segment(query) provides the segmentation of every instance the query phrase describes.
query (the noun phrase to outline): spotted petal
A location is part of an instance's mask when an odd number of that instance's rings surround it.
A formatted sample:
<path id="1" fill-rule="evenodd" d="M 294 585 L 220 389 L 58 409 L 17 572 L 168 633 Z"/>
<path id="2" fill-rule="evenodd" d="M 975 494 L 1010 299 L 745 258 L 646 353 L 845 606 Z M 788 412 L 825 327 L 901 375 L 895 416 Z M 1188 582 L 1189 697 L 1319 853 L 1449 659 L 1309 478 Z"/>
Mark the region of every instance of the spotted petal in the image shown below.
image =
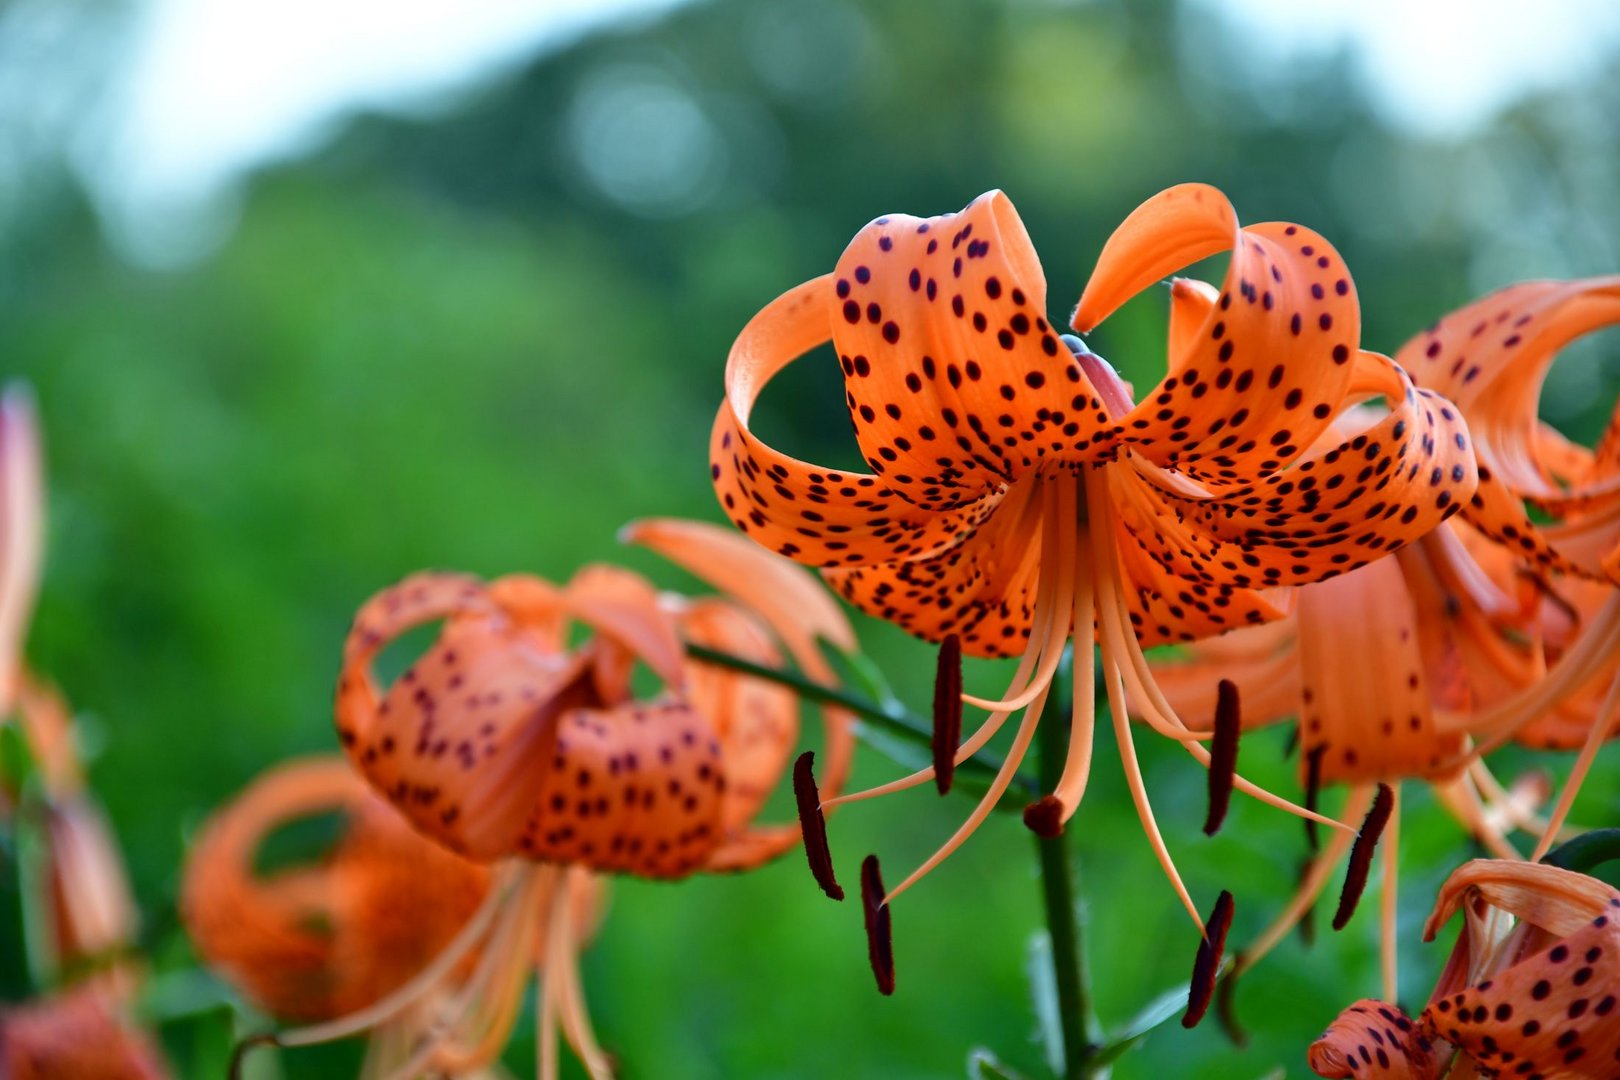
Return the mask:
<path id="1" fill-rule="evenodd" d="M 1348 1007 L 1308 1050 L 1310 1068 L 1320 1076 L 1330 1078 L 1378 1078 L 1382 1080 L 1434 1080 L 1439 1074 L 1439 1066 L 1432 1046 L 1399 1007 L 1366 998 Z"/>
<path id="2" fill-rule="evenodd" d="M 1000 497 L 999 487 L 982 487 L 938 503 L 960 505 L 953 510 L 923 509 L 880 476 L 817 467 L 775 451 L 747 427 L 753 406 L 768 381 L 790 362 L 833 338 L 832 311 L 836 301 L 832 274 L 802 284 L 774 301 L 752 319 L 735 342 L 726 368 L 727 395 L 719 410 L 711 436 L 711 478 L 726 516 L 742 531 L 767 548 L 807 564 L 825 567 L 861 565 L 901 558 L 924 558 L 954 546 L 991 512 Z M 914 433 L 918 443 L 950 439 L 942 422 Z"/>
<path id="3" fill-rule="evenodd" d="M 1036 253 L 1011 201 L 998 190 L 979 197 L 959 214 L 920 219 L 900 214 L 877 219 L 858 233 L 837 263 L 832 334 L 843 369 L 847 401 L 865 460 L 906 498 L 924 509 L 953 508 L 1034 471 L 1044 459 L 1092 450 L 1095 436 L 1109 426 L 1079 365 L 1046 320 L 1046 283 Z"/>
<path id="4" fill-rule="evenodd" d="M 1225 251 L 1233 252 L 1223 287 L 1195 333 L 1188 330 L 1185 310 L 1172 327 L 1172 355 L 1166 377 L 1120 420 L 1121 438 L 1154 463 L 1176 468 L 1214 488 L 1243 483 L 1283 467 L 1325 432 L 1349 386 L 1360 333 L 1359 305 L 1349 273 L 1331 244 L 1307 228 L 1281 222 L 1241 228 L 1231 205 L 1218 190 L 1203 184 L 1182 184 L 1160 193 L 1134 211 L 1107 242 L 1072 319 L 1079 333 L 1090 333 L 1124 302 L 1161 279 L 1201 259 Z M 1190 290 L 1180 286 L 1177 307 Z"/>

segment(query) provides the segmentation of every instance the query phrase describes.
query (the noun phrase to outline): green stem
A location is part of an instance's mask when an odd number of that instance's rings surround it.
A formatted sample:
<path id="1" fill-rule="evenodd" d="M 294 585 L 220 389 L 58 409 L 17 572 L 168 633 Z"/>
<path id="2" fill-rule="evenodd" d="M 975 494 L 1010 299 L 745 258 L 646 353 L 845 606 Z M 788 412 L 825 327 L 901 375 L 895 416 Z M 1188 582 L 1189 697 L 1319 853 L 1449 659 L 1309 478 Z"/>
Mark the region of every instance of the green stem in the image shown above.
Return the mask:
<path id="1" fill-rule="evenodd" d="M 802 698 L 844 709 L 891 733 L 925 746 L 932 745 L 933 722 L 916 716 L 897 704 L 885 706 L 844 689 L 815 681 L 796 671 L 768 666 L 725 652 L 690 643 L 686 645 L 687 655 L 693 659 L 746 674 L 791 688 Z M 981 751 L 958 768 L 959 774 L 978 772 L 985 776 L 994 776 L 1004 763 L 1001 758 L 986 751 Z M 1034 785 L 1027 777 L 1014 776 L 1014 785 L 1023 789 L 1026 794 L 1034 794 Z"/>
<path id="2" fill-rule="evenodd" d="M 1063 1046 L 1061 1080 L 1082 1080 L 1094 1074 L 1090 1064 L 1098 1045 L 1092 1034 L 1093 1022 L 1085 972 L 1075 870 L 1066 834 L 1047 839 L 1036 837 L 1045 914 L 1048 929 Z M 1061 777 L 1066 756 L 1068 696 L 1073 693 L 1072 670 L 1062 669 L 1054 679 L 1054 687 L 1037 728 L 1038 779 L 1042 792 L 1054 791 Z"/>

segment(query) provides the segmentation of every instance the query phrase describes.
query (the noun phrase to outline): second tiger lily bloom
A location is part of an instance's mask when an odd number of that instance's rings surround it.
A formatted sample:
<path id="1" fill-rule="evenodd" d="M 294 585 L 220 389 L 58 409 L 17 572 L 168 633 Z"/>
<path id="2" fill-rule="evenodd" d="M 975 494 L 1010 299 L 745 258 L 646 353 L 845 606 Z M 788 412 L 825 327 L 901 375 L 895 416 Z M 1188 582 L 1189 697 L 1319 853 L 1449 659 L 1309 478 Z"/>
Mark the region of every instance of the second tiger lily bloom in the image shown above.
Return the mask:
<path id="1" fill-rule="evenodd" d="M 1620 1075 L 1620 891 L 1585 875 L 1547 865 L 1499 860 L 1474 860 L 1448 877 L 1423 932 L 1428 941 L 1460 911 L 1464 927 L 1430 1000 L 1415 1025 L 1393 1005 L 1367 1000 L 1351 1006 L 1310 1049 L 1310 1066 L 1323 1077 L 1379 1077 L 1388 1080 L 1430 1080 L 1438 1076 L 1535 1076 L 1601 1080 Z"/>
<path id="2" fill-rule="evenodd" d="M 732 522 L 761 545 L 816 567 L 849 601 L 926 639 L 972 655 L 1021 657 L 1005 699 L 963 698 L 991 715 L 954 753 L 957 763 L 978 750 L 1013 713 L 1025 710 L 1003 771 L 965 825 L 924 865 L 885 893 L 870 862 L 873 910 L 881 909 L 947 856 L 986 818 L 1027 751 L 1065 644 L 1077 634 L 1076 685 L 1091 685 L 1093 625 L 1127 779 L 1146 834 L 1189 915 L 1203 924 L 1158 832 L 1136 760 L 1125 704 L 1128 691 L 1143 719 L 1208 764 L 1206 717 L 1186 722 L 1157 690 L 1142 649 L 1277 619 L 1286 609 L 1285 589 L 1357 569 L 1432 529 L 1471 497 L 1476 477 L 1464 421 L 1442 398 L 1417 387 L 1391 359 L 1359 349 L 1360 313 L 1351 276 L 1328 241 L 1302 226 L 1276 222 L 1243 228 L 1220 191 L 1194 183 L 1163 191 L 1132 213 L 1106 244 L 1072 322 L 1088 334 L 1132 296 L 1204 257 L 1231 252 L 1223 287 L 1179 279 L 1171 285 L 1168 373 L 1138 401 L 1105 361 L 1048 323 L 1045 276 L 1012 202 L 992 191 L 955 216 L 879 218 L 860 231 L 832 271 L 776 298 L 745 327 L 732 350 L 710 448 L 712 483 Z M 755 403 L 770 379 L 795 359 L 831 340 L 868 474 L 818 467 L 771 449 L 748 426 Z M 1079 807 L 1090 771 L 1093 729 L 1091 694 L 1075 694 L 1068 759 L 1057 787 L 1025 812 L 1032 829 L 1054 835 Z M 1382 395 L 1392 408 L 1365 429 L 1325 446 L 1319 439 L 1348 404 Z M 883 793 L 927 781 L 932 769 L 878 789 Z M 1298 809 L 1238 778 L 1237 787 L 1289 809 Z"/>
<path id="3" fill-rule="evenodd" d="M 597 887 L 596 874 L 622 873 L 673 881 L 699 871 L 744 870 L 784 853 L 801 840 L 798 824 L 755 825 L 798 740 L 799 698 L 785 686 L 687 659 L 687 645 L 705 646 L 756 664 L 781 665 L 785 649 L 808 678 L 833 679 L 817 639 L 850 650 L 854 638 L 834 599 L 814 579 L 720 527 L 659 519 L 630 526 L 626 536 L 656 550 L 722 589 L 726 596 L 693 599 L 660 593 L 637 575 L 608 566 L 590 566 L 561 587 L 527 575 L 488 582 L 457 574 L 422 573 L 380 593 L 361 607 L 347 641 L 336 706 L 338 733 L 354 769 L 422 834 L 453 853 L 492 864 L 489 893 L 455 936 L 404 985 L 349 1016 L 273 1037 L 282 1045 L 300 1045 L 368 1030 L 431 1002 L 433 1021 L 411 1045 L 399 1076 L 431 1066 L 449 1072 L 481 1068 L 496 1059 L 511 1029 L 529 972 L 539 971 L 540 1075 L 556 1076 L 558 1025 L 593 1078 L 612 1074 L 586 1013 L 576 957 L 595 920 L 579 899 Z M 412 628 L 442 621 L 436 640 L 391 686 L 380 686 L 371 668 L 378 653 Z M 827 708 L 825 760 L 835 780 L 847 773 L 853 741 L 849 715 Z M 641 699 L 630 687 L 637 666 L 650 670 L 660 688 L 655 697 Z M 582 628 L 590 636 L 576 647 L 569 634 Z"/>

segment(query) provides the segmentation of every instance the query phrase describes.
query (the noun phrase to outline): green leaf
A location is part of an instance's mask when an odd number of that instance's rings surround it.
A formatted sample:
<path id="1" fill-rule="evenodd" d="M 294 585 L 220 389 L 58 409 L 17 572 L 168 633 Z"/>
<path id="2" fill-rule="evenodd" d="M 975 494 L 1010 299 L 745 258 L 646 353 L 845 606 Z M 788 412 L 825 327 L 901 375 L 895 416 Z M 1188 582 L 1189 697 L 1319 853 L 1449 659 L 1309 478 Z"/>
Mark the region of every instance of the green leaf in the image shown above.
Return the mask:
<path id="1" fill-rule="evenodd" d="M 36 772 L 36 763 L 30 747 L 18 724 L 12 722 L 0 723 L 0 789 L 14 793 L 20 792 Z"/>
<path id="2" fill-rule="evenodd" d="M 1597 866 L 1620 859 L 1620 828 L 1607 828 L 1585 832 L 1551 850 L 1543 858 L 1541 862 L 1575 872 L 1588 873 Z"/>
<path id="3" fill-rule="evenodd" d="M 989 1049 L 980 1047 L 970 1051 L 967 1063 L 967 1074 L 970 1080 L 1027 1080 L 1023 1075 L 1000 1061 Z"/>
<path id="4" fill-rule="evenodd" d="M 1164 992 L 1150 1002 L 1133 1018 L 1118 1031 L 1114 1033 L 1092 1059 L 1098 1066 L 1112 1063 L 1137 1044 L 1156 1028 L 1182 1013 L 1186 1008 L 1189 991 L 1187 986 L 1179 986 Z"/>
<path id="5" fill-rule="evenodd" d="M 846 652 L 822 638 L 818 638 L 816 644 L 842 683 L 854 687 L 892 714 L 904 714 L 903 705 L 881 671 L 863 652 Z"/>
<path id="6" fill-rule="evenodd" d="M 1058 995 L 1052 960 L 1051 937 L 1046 931 L 1038 930 L 1031 936 L 1026 963 L 1026 968 L 1040 1041 L 1045 1052 L 1046 1061 L 1053 1074 L 1060 1076 L 1065 1073 L 1065 1061 L 1066 1049 Z"/>

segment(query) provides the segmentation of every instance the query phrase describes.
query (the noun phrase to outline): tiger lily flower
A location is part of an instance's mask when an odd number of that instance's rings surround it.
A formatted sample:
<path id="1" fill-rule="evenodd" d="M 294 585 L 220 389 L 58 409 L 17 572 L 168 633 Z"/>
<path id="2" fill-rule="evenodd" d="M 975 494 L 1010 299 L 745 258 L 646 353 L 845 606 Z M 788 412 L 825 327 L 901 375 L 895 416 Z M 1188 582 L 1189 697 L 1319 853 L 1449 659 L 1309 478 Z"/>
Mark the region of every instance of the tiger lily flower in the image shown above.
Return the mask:
<path id="1" fill-rule="evenodd" d="M 729 595 L 694 599 L 662 593 L 634 573 L 607 566 L 588 567 L 562 587 L 525 575 L 488 582 L 450 573 L 421 573 L 379 593 L 360 609 L 346 643 L 336 705 L 337 731 L 352 766 L 417 832 L 459 856 L 491 865 L 488 895 L 449 942 L 405 984 L 350 1015 L 273 1038 L 282 1045 L 300 1045 L 368 1030 L 432 1000 L 432 1025 L 416 1039 L 398 1076 L 431 1066 L 450 1072 L 481 1067 L 496 1058 L 510 1031 L 529 970 L 540 972 L 540 1073 L 556 1075 L 558 1024 L 593 1078 L 612 1074 L 586 1015 L 576 958 L 595 921 L 580 900 L 602 874 L 623 873 L 673 881 L 699 871 L 745 870 L 783 853 L 801 840 L 798 824 L 754 825 L 798 739 L 798 696 L 781 685 L 688 660 L 685 647 L 700 644 L 759 664 L 778 665 L 784 649 L 811 679 L 833 679 L 816 639 L 852 649 L 853 635 L 834 600 L 812 578 L 718 526 L 656 519 L 631 525 L 626 534 L 709 580 Z M 412 628 L 442 620 L 436 641 L 390 686 L 378 685 L 371 663 L 382 649 Z M 835 779 L 847 773 L 852 745 L 851 717 L 828 708 L 825 758 Z M 630 679 L 640 664 L 662 685 L 657 697 L 637 698 Z M 570 632 L 581 627 L 591 636 L 571 647 Z"/>
<path id="2" fill-rule="evenodd" d="M 1464 916 L 1463 929 L 1431 998 L 1415 1026 L 1396 1007 L 1374 1001 L 1357 1002 L 1309 1050 L 1310 1067 L 1323 1077 L 1378 1077 L 1390 1080 L 1426 1080 L 1438 1076 L 1534 1076 L 1598 1080 L 1620 1074 L 1620 891 L 1588 876 L 1548 865 L 1498 860 L 1475 860 L 1456 870 L 1446 882 L 1423 931 L 1428 941 L 1460 910 Z"/>
<path id="3" fill-rule="evenodd" d="M 12 1080 L 59 1080 L 66 1077 L 93 1077 L 97 1080 L 165 1080 L 170 1074 L 157 1047 L 94 985 L 86 984 L 57 995 L 18 1006 L 0 1008 L 0 1075 Z"/>
<path id="4" fill-rule="evenodd" d="M 266 772 L 206 823 L 194 845 L 184 875 L 181 904 L 183 919 L 200 955 L 254 1005 L 278 1017 L 302 1021 L 328 1020 L 365 1008 L 407 982 L 454 938 L 490 892 L 489 869 L 451 854 L 417 834 L 339 758 L 314 758 L 288 762 Z M 320 861 L 262 874 L 255 869 L 266 837 L 292 822 L 331 812 L 343 815 L 343 832 L 330 853 Z M 406 1013 L 372 1042 L 363 1076 L 387 1076 L 400 1065 L 415 1036 L 432 1029 L 433 1003 Z"/>
<path id="5" fill-rule="evenodd" d="M 1620 559 L 1620 420 L 1613 420 L 1595 450 L 1575 445 L 1538 417 L 1540 390 L 1548 368 L 1567 343 L 1620 321 L 1620 276 L 1577 280 L 1528 282 L 1502 289 L 1448 315 L 1406 344 L 1397 355 L 1418 380 L 1455 400 L 1475 428 L 1480 484 L 1462 513 L 1482 534 L 1511 550 L 1553 592 L 1557 578 L 1596 602 L 1560 601 L 1572 616 L 1589 615 L 1543 679 L 1482 711 L 1452 717 L 1448 723 L 1479 738 L 1483 752 L 1518 734 L 1545 745 L 1579 745 L 1581 751 L 1532 859 L 1539 859 L 1554 840 L 1602 743 L 1615 734 L 1620 705 Z M 1597 704 L 1570 740 L 1567 727 L 1553 728 L 1549 715 L 1586 693 Z M 1551 521 L 1542 525 L 1531 518 L 1526 503 Z"/>
<path id="6" fill-rule="evenodd" d="M 940 756 L 940 765 L 845 801 L 926 783 L 976 751 L 1019 709 L 1024 712 L 1002 773 L 959 831 L 916 871 L 887 892 L 869 859 L 869 922 L 882 936 L 890 903 L 957 848 L 989 814 L 1027 751 L 1065 644 L 1078 631 L 1089 645 L 1074 652 L 1078 686 L 1093 679 L 1092 625 L 1125 772 L 1144 831 L 1177 895 L 1201 931 L 1204 924 L 1159 834 L 1135 755 L 1125 704 L 1127 691 L 1143 720 L 1208 765 L 1207 726 L 1186 723 L 1157 689 L 1142 649 L 1278 619 L 1287 608 L 1286 590 L 1366 565 L 1437 526 L 1471 496 L 1476 476 L 1462 417 L 1385 357 L 1359 349 L 1360 314 L 1352 279 L 1331 245 L 1306 227 L 1279 222 L 1245 227 L 1215 188 L 1187 183 L 1156 195 L 1131 214 L 1106 244 L 1072 321 L 1087 334 L 1132 296 L 1199 259 L 1231 251 L 1223 287 L 1177 279 L 1170 290 L 1168 374 L 1137 402 L 1106 361 L 1047 323 L 1044 273 L 1011 201 L 992 191 L 955 216 L 879 218 L 857 233 L 831 273 L 797 286 L 769 304 L 741 331 L 726 365 L 726 394 L 711 434 L 711 475 L 719 499 L 737 528 L 765 547 L 816 567 L 853 604 L 945 648 L 945 654 L 1021 657 L 1004 699 L 961 698 L 991 715 L 975 733 Z M 839 356 L 849 410 L 869 473 L 827 469 L 779 453 L 749 429 L 751 410 L 769 380 L 795 359 L 830 340 Z M 1025 812 L 1027 824 L 1054 836 L 1079 807 L 1090 771 L 1094 715 L 1090 694 L 1074 694 L 1070 747 L 1060 783 Z M 1381 394 L 1393 408 L 1363 431 L 1327 446 L 1318 441 L 1348 404 Z M 1335 827 L 1343 826 L 1235 778 L 1237 788 Z"/>

